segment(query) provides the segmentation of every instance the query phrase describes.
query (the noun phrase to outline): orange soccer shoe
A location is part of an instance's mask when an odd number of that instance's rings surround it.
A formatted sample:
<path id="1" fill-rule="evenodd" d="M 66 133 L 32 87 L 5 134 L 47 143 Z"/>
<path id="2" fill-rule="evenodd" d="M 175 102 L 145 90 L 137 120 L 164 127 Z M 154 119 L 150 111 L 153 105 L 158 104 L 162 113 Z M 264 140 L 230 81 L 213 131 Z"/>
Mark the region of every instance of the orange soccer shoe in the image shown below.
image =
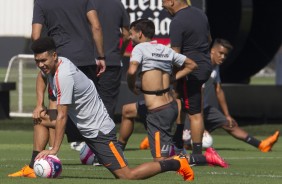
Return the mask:
<path id="1" fill-rule="evenodd" d="M 210 147 L 211 148 L 207 148 L 205 154 L 206 159 L 208 164 L 212 166 L 219 166 L 224 168 L 228 168 L 229 166 L 227 162 L 222 158 L 220 156 L 216 151 L 214 148 Z"/>
<path id="2" fill-rule="evenodd" d="M 178 160 L 180 163 L 180 167 L 178 171 L 177 172 L 181 175 L 183 176 L 184 181 L 193 181 L 194 179 L 194 173 L 189 164 L 187 159 L 185 155 L 179 155 L 174 157 L 173 158 L 173 159 Z"/>
<path id="3" fill-rule="evenodd" d="M 270 136 L 264 140 L 262 140 L 258 148 L 259 150 L 263 152 L 267 152 L 271 151 L 272 146 L 276 143 L 279 137 L 279 131 L 277 131 L 271 136 Z"/>
<path id="4" fill-rule="evenodd" d="M 8 177 L 25 177 L 32 178 L 36 178 L 36 176 L 34 170 L 27 165 L 25 166 L 19 171 L 8 175 Z"/>
<path id="5" fill-rule="evenodd" d="M 147 135 L 142 141 L 140 144 L 140 149 L 142 150 L 150 148 L 149 147 L 149 140 Z"/>

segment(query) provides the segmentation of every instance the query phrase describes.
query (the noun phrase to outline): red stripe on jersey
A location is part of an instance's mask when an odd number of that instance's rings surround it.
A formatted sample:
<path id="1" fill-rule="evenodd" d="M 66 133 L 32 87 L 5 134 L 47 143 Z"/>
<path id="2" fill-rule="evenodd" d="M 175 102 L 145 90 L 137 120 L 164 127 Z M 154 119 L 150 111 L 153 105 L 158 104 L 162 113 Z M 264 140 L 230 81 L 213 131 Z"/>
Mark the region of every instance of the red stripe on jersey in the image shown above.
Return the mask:
<path id="1" fill-rule="evenodd" d="M 61 91 L 59 81 L 58 79 L 59 67 L 62 62 L 62 60 L 59 60 L 59 62 L 56 73 L 55 74 L 55 78 L 57 90 L 57 104 L 60 104 L 61 96 Z"/>

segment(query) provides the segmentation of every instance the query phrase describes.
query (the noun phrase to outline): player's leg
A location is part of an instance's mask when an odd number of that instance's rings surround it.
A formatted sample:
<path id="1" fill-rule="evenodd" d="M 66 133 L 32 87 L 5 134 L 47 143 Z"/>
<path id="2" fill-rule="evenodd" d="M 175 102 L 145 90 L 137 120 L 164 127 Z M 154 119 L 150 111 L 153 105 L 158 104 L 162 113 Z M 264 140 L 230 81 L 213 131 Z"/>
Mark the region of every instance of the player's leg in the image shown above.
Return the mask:
<path id="1" fill-rule="evenodd" d="M 172 159 L 168 160 L 164 160 L 159 162 L 151 162 L 143 164 L 135 168 L 131 169 L 129 168 L 126 160 L 120 146 L 117 143 L 116 138 L 115 129 L 106 134 L 99 132 L 98 137 L 85 140 L 89 147 L 95 154 L 106 168 L 111 171 L 114 176 L 119 179 L 129 179 L 133 180 L 149 178 L 159 173 L 169 171 L 176 171 L 178 170 L 180 174 L 182 174 L 185 180 L 194 180 L 194 174 L 188 163 L 188 161 L 185 157 L 181 157 L 177 156 Z"/>
<path id="2" fill-rule="evenodd" d="M 40 151 L 44 150 L 49 140 L 49 128 L 54 128 L 55 126 L 55 121 L 50 121 L 57 115 L 57 111 L 53 109 L 54 110 L 47 110 L 47 114 L 42 113 L 41 118 L 41 122 L 37 124 L 34 124 L 33 141 L 33 151 L 31 157 L 31 158 L 29 165 L 24 166 L 20 171 L 7 175 L 10 177 L 23 177 L 36 178 L 36 176 L 33 169 L 34 161 L 34 160 Z"/>
<path id="3" fill-rule="evenodd" d="M 147 113 L 147 108 L 144 101 L 143 100 L 135 103 L 127 104 L 123 106 L 122 111 L 122 121 L 120 125 L 119 135 L 119 139 L 118 140 L 123 149 L 124 150 L 127 143 L 134 129 L 134 126 L 135 118 L 139 117 L 139 121 L 143 122 L 146 130 L 146 121 L 145 121 Z M 143 149 L 147 149 L 149 146 L 148 137 L 146 142 L 142 141 L 141 145 L 140 143 L 140 148 Z"/>
<path id="4" fill-rule="evenodd" d="M 194 80 L 188 80 L 186 83 L 186 95 L 187 95 L 185 100 L 187 101 L 184 107 L 186 107 L 185 111 L 187 111 L 190 123 L 191 133 L 191 138 L 193 142 L 192 153 L 193 154 L 202 154 L 202 139 L 204 131 L 204 124 L 202 112 L 202 86 L 204 81 Z"/>
<path id="5" fill-rule="evenodd" d="M 181 110 L 182 103 L 180 99 L 176 99 L 176 101 L 178 105 L 178 116 L 176 120 L 176 128 L 175 132 L 173 136 L 173 141 L 174 149 L 176 154 L 185 153 L 185 149 L 183 149 L 183 138 L 184 124 L 186 116 L 186 113 Z"/>
<path id="6" fill-rule="evenodd" d="M 190 181 L 194 180 L 194 173 L 190 166 L 189 167 L 189 162 L 187 158 L 185 157 L 178 156 L 174 156 L 172 159 L 168 159 L 157 162 L 150 162 L 144 163 L 136 167 L 131 169 L 127 166 L 113 171 L 112 172 L 116 177 L 117 178 L 121 179 L 136 180 L 149 178 L 158 174 L 161 173 L 169 171 L 178 171 L 179 174 L 182 175 L 184 180 L 186 181 Z"/>
<path id="7" fill-rule="evenodd" d="M 134 120 L 137 116 L 137 104 L 135 103 L 129 103 L 131 104 L 127 104 L 123 105 L 122 110 L 122 120 L 120 125 L 119 136 L 118 141 L 120 145 L 121 145 L 123 150 L 124 150 L 127 143 L 134 129 Z"/>
<path id="8" fill-rule="evenodd" d="M 231 135 L 235 138 L 239 140 L 243 141 L 259 149 L 260 151 L 265 152 L 269 152 L 273 146 L 277 141 L 279 137 L 279 131 L 276 131 L 274 134 L 263 140 L 259 140 L 253 136 L 249 134 L 244 130 L 238 126 L 238 123 L 234 120 L 233 120 L 231 128 L 228 122 L 222 125 L 222 128 Z"/>
<path id="9" fill-rule="evenodd" d="M 55 129 L 51 128 L 49 128 L 49 149 L 51 149 L 53 147 L 55 135 Z M 47 108 L 52 109 L 56 110 L 57 108 L 56 100 L 49 99 L 49 107 Z M 55 123 L 56 119 L 56 116 L 52 115 L 51 117 L 50 115 L 50 120 L 53 121 L 55 121 L 52 123 Z"/>
<path id="10" fill-rule="evenodd" d="M 111 118 L 114 120 L 114 115 L 117 103 L 121 81 L 122 69 L 120 66 L 107 66 L 107 68 L 105 72 L 100 76 L 98 80 L 98 84 L 97 88 L 100 96 Z"/>

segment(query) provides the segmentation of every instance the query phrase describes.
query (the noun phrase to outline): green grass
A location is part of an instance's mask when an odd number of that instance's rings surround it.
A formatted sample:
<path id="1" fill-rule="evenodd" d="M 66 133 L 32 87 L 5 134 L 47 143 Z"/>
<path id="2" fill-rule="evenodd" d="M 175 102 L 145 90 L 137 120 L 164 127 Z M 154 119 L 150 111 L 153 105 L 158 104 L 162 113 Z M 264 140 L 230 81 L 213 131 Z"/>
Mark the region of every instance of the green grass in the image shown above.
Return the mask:
<path id="1" fill-rule="evenodd" d="M 172 183 L 183 183 L 182 178 L 174 172 L 163 173 L 146 180 L 136 181 L 131 181 L 115 180 L 109 171 L 102 167 L 97 167 L 81 165 L 79 158 L 79 152 L 71 150 L 65 139 L 58 155 L 63 164 L 63 171 L 59 179 L 39 179 L 17 178 L 8 178 L 7 174 L 17 171 L 25 164 L 29 163 L 32 149 L 32 122 L 30 118 L 16 118 L 11 120 L 0 120 L 0 181 L 4 184 L 15 184 L 24 183 L 28 184 L 35 183 L 40 183 L 45 184 L 50 183 L 67 184 L 71 183 L 96 184 L 102 183 L 104 184 L 149 183 L 157 184 Z M 282 158 L 281 154 L 282 150 L 282 142 L 277 142 L 272 152 L 268 153 L 263 153 L 252 147 L 244 143 L 233 138 L 220 130 L 216 130 L 213 135 L 214 141 L 214 146 L 218 151 L 230 164 L 230 168 L 226 169 L 215 167 L 204 166 L 198 167 L 193 167 L 195 174 L 195 181 L 192 183 L 203 184 L 226 184 L 230 183 L 249 184 L 280 184 L 282 180 L 282 170 L 281 168 Z M 125 155 L 128 160 L 130 167 L 134 167 L 142 163 L 147 162 L 152 160 L 149 150 L 138 150 L 139 143 L 145 135 L 144 130 L 141 124 L 136 124 L 135 131 L 128 144 Z M 275 130 L 282 130 L 282 124 L 267 124 L 263 125 L 243 126 L 243 128 L 260 139 L 264 138 Z"/>

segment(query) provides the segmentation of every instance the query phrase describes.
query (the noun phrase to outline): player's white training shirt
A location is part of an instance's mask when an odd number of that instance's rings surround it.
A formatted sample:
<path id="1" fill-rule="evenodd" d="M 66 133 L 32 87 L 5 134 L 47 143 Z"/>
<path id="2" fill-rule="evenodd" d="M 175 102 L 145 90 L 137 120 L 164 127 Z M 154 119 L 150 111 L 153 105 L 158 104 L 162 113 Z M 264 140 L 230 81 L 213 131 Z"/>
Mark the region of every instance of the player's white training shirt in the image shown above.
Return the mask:
<path id="1" fill-rule="evenodd" d="M 69 60 L 63 57 L 59 57 L 59 65 L 57 70 L 54 76 L 48 74 L 48 80 L 54 95 L 57 99 L 57 105 L 68 105 L 68 114 L 83 136 L 87 138 L 93 138 L 97 137 L 99 130 L 105 134 L 109 133 L 115 126 L 114 122 L 110 117 L 99 95 L 93 82 L 82 72 Z"/>
<path id="2" fill-rule="evenodd" d="M 166 72 L 170 74 L 172 73 L 172 65 L 175 65 L 179 67 L 183 65 L 184 61 L 186 60 L 186 56 L 177 53 L 172 49 L 168 47 L 161 44 L 158 44 L 157 41 L 153 41 L 149 42 L 144 42 L 137 45 L 133 48 L 131 56 L 130 61 L 136 61 L 142 64 L 141 72 L 143 72 L 155 69 L 159 69 Z"/>

